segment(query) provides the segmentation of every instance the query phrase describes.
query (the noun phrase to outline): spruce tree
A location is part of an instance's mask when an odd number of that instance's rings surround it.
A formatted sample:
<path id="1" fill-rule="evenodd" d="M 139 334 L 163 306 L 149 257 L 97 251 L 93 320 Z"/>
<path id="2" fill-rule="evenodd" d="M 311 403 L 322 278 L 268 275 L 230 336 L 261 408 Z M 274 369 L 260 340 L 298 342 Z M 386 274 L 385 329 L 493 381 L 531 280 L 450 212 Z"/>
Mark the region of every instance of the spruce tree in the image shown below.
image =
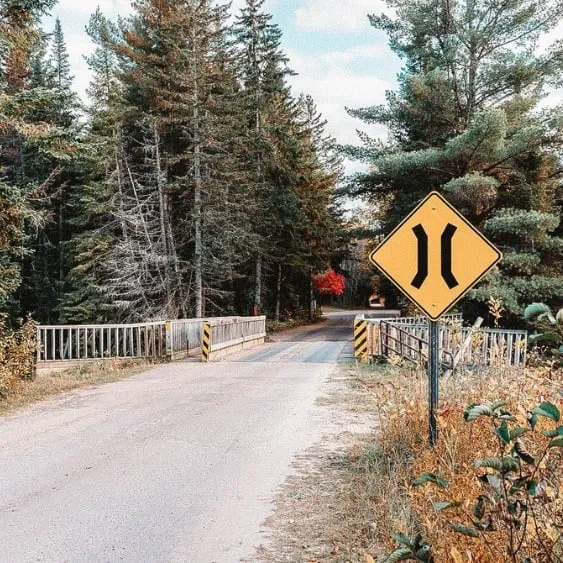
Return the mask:
<path id="1" fill-rule="evenodd" d="M 227 13 L 225 8 L 203 0 L 194 3 L 142 1 L 134 4 L 135 14 L 122 25 L 122 38 L 111 45 L 120 62 L 119 78 L 123 88 L 121 131 L 123 181 L 116 211 L 122 227 L 109 262 L 116 274 L 109 281 L 114 300 L 125 314 L 140 314 L 149 304 L 152 317 L 203 316 L 207 303 L 216 310 L 224 305 L 225 296 L 231 292 L 236 264 L 246 257 L 253 236 L 244 228 L 253 209 L 244 193 L 246 182 L 236 182 L 245 174 L 237 130 L 241 121 L 235 101 L 238 87 L 232 66 L 232 55 L 224 37 Z"/>
<path id="2" fill-rule="evenodd" d="M 87 111 L 88 123 L 81 173 L 69 193 L 68 202 L 69 215 L 68 220 L 73 235 L 66 244 L 69 271 L 66 280 L 65 293 L 59 306 L 62 322 L 102 322 L 116 319 L 112 299 L 106 287 L 109 274 L 107 263 L 109 254 L 122 227 L 116 217 L 116 201 L 119 197 L 123 176 L 121 169 L 121 145 L 119 102 L 121 95 L 121 88 L 117 78 L 118 58 L 110 46 L 118 37 L 118 28 L 103 15 L 99 8 L 91 17 L 86 31 L 96 46 L 93 54 L 85 58 L 93 74 L 88 90 L 90 104 Z"/>
<path id="3" fill-rule="evenodd" d="M 50 40 L 51 56 L 41 70 L 41 57 L 35 66 L 37 87 L 30 89 L 36 100 L 36 104 L 29 104 L 30 117 L 33 121 L 49 124 L 49 131 L 42 143 L 28 144 L 24 150 L 24 165 L 21 172 L 31 181 L 46 177 L 40 197 L 36 197 L 33 205 L 35 213 L 44 218 L 41 227 L 30 232 L 28 240 L 31 253 L 24 264 L 21 303 L 23 309 L 34 311 L 38 320 L 52 322 L 58 319 L 57 307 L 64 293 L 68 267 L 65 245 L 71 234 L 71 227 L 68 222 L 69 214 L 68 202 L 70 191 L 77 178 L 79 158 L 83 149 L 80 124 L 77 120 L 80 108 L 77 95 L 72 91 L 72 79 L 64 37 L 58 18 Z"/>
<path id="4" fill-rule="evenodd" d="M 348 154 L 367 159 L 371 164 L 371 171 L 355 178 L 350 187 L 350 194 L 365 195 L 378 201 L 389 209 L 381 229 L 386 233 L 431 190 L 440 190 L 478 227 L 485 228 L 504 251 L 507 257 L 499 272 L 490 277 L 490 288 L 472 293 L 483 304 L 491 294 L 505 299 L 510 323 L 520 314 L 525 304 L 540 297 L 549 300 L 563 293 L 558 242 L 551 237 L 560 212 L 557 205 L 558 168 L 556 154 L 560 146 L 560 113 L 558 109 L 539 111 L 537 107 L 547 85 L 555 83 L 561 71 L 560 46 L 556 45 L 544 55 L 537 51 L 537 40 L 560 21 L 563 9 L 559 2 L 548 2 L 541 10 L 535 2 L 523 0 L 507 3 L 492 3 L 485 0 L 466 0 L 454 3 L 443 0 L 391 0 L 388 5 L 396 9 L 396 17 L 370 16 L 372 25 L 388 33 L 391 47 L 404 61 L 404 69 L 399 78 L 399 91 L 387 93 L 387 105 L 349 111 L 353 115 L 366 121 L 386 124 L 390 131 L 389 143 L 379 143 L 366 137 L 362 148 L 348 148 Z M 543 232 L 538 238 L 550 251 L 545 253 L 533 242 L 527 241 L 524 229 L 535 222 L 534 229 Z M 538 281 L 534 285 L 512 280 L 516 271 Z M 535 254 L 531 260 L 515 257 L 521 252 Z"/>
<path id="5" fill-rule="evenodd" d="M 279 192 L 283 190 L 277 182 L 282 178 L 275 172 L 276 166 L 275 146 L 268 134 L 275 129 L 275 120 L 288 122 L 284 115 L 292 110 L 290 92 L 284 78 L 292 73 L 287 65 L 288 60 L 281 48 L 281 29 L 272 21 L 272 15 L 263 11 L 264 0 L 246 0 L 245 5 L 236 19 L 233 31 L 239 62 L 238 75 L 243 86 L 242 99 L 247 125 L 246 142 L 248 149 L 249 180 L 254 199 L 258 202 L 259 210 L 254 216 L 253 230 L 261 239 L 260 247 L 253 261 L 254 289 L 252 298 L 253 310 L 258 313 L 263 307 L 264 272 L 268 269 L 267 261 L 274 253 L 272 238 L 280 221 Z M 291 212 L 292 206 L 290 198 L 286 198 L 284 211 Z M 278 221 L 278 225 L 272 224 L 272 220 Z"/>

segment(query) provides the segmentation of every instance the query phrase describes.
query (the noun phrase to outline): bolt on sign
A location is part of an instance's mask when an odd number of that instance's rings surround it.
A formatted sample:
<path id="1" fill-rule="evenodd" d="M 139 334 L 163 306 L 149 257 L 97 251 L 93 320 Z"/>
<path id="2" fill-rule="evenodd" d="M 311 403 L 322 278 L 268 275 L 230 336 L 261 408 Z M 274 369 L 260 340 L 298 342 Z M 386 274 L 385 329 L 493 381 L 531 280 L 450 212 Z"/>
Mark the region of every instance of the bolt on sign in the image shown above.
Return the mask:
<path id="1" fill-rule="evenodd" d="M 500 251 L 489 241 L 437 192 L 431 192 L 370 255 L 370 261 L 378 268 L 427 316 L 434 321 L 438 319 L 445 313 L 502 258 Z"/>

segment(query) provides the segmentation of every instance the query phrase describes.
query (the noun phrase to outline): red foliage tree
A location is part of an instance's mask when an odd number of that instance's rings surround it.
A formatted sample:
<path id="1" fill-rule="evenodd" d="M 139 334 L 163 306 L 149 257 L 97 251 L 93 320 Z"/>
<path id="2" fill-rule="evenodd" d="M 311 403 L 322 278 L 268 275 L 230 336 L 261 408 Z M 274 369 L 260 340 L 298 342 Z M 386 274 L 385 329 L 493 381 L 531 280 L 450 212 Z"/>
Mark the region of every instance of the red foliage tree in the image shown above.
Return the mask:
<path id="1" fill-rule="evenodd" d="M 345 285 L 345 277 L 341 274 L 336 273 L 335 271 L 331 269 L 324 273 L 313 276 L 313 286 L 316 292 L 322 295 L 341 295 L 344 293 Z"/>

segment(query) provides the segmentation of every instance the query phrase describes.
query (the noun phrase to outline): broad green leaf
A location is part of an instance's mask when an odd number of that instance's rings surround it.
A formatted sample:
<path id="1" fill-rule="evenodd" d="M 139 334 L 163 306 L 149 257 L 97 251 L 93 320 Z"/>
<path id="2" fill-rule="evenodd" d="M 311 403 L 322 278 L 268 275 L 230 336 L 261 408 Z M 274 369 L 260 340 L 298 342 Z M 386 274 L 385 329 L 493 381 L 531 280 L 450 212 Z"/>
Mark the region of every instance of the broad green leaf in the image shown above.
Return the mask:
<path id="1" fill-rule="evenodd" d="M 412 543 L 413 545 L 414 550 L 417 550 L 421 548 L 425 543 L 423 540 L 423 534 L 422 532 L 418 532 L 413 539 Z"/>
<path id="2" fill-rule="evenodd" d="M 396 563 L 401 561 L 412 560 L 414 557 L 414 555 L 410 548 L 398 548 L 391 554 L 385 559 L 385 563 Z"/>
<path id="3" fill-rule="evenodd" d="M 458 501 L 442 501 L 434 503 L 434 507 L 436 511 L 439 511 L 460 506 L 462 504 Z"/>
<path id="4" fill-rule="evenodd" d="M 526 449 L 524 445 L 520 439 L 516 439 L 514 446 L 514 450 L 520 459 L 522 459 L 525 463 L 530 464 L 535 463 L 535 459 Z"/>
<path id="5" fill-rule="evenodd" d="M 532 303 L 525 308 L 524 313 L 524 318 L 528 320 L 532 320 L 540 315 L 549 311 L 549 307 L 545 304 L 541 303 Z"/>
<path id="6" fill-rule="evenodd" d="M 501 480 L 495 475 L 487 475 L 486 478 L 488 483 L 493 489 L 496 493 L 500 494 L 502 491 L 501 484 Z"/>
<path id="7" fill-rule="evenodd" d="M 526 484 L 526 489 L 527 493 L 531 496 L 532 496 L 536 495 L 537 485 L 536 481 L 532 480 L 528 480 Z"/>
<path id="8" fill-rule="evenodd" d="M 542 402 L 539 406 L 533 409 L 532 413 L 541 416 L 548 418 L 558 423 L 560 419 L 560 413 L 558 408 L 553 404 L 549 402 Z"/>
<path id="9" fill-rule="evenodd" d="M 563 436 L 563 426 L 558 426 L 558 427 L 554 429 L 550 429 L 542 430 L 541 432 L 544 436 L 552 438 L 559 436 Z"/>
<path id="10" fill-rule="evenodd" d="M 411 548 L 413 547 L 413 546 L 409 537 L 404 534 L 399 532 L 397 532 L 392 535 L 393 539 L 399 543 Z"/>
<path id="11" fill-rule="evenodd" d="M 528 432 L 529 430 L 525 428 L 520 427 L 516 427 L 510 430 L 510 439 L 512 440 Z"/>
<path id="12" fill-rule="evenodd" d="M 552 440 L 549 445 L 550 449 L 552 447 L 563 447 L 563 435 Z"/>
<path id="13" fill-rule="evenodd" d="M 499 427 L 495 429 L 495 433 L 504 444 L 507 445 L 510 443 L 510 431 L 506 421 L 503 421 Z"/>
<path id="14" fill-rule="evenodd" d="M 507 472 L 512 471 L 516 471 L 520 466 L 517 460 L 508 456 L 503 458 L 486 458 L 475 461 L 475 468 L 484 467 L 494 469 L 498 471 Z"/>
<path id="15" fill-rule="evenodd" d="M 413 481 L 413 485 L 418 486 L 429 482 L 437 485 L 445 489 L 448 485 L 447 481 L 444 478 L 440 477 L 438 473 L 430 472 L 425 472 L 418 477 Z"/>
<path id="16" fill-rule="evenodd" d="M 496 409 L 506 403 L 497 402 L 492 405 L 490 404 L 470 405 L 465 409 L 464 414 L 464 418 L 465 422 L 471 422 L 475 420 L 481 416 L 494 416 L 494 410 L 493 406 L 497 404 Z"/>
<path id="17" fill-rule="evenodd" d="M 537 415 L 531 412 L 528 412 L 527 415 L 527 419 L 532 429 L 534 429 L 537 423 L 538 419 Z"/>
<path id="18" fill-rule="evenodd" d="M 450 527 L 455 531 L 462 534 L 470 537 L 479 538 L 480 536 L 479 532 L 473 528 L 470 528 L 461 524 L 456 523 L 452 522 L 449 522 Z"/>
<path id="19" fill-rule="evenodd" d="M 432 561 L 431 556 L 432 555 L 431 551 L 431 547 L 429 544 L 425 544 L 420 547 L 420 549 L 416 550 L 415 554 L 416 560 L 423 562 Z"/>
<path id="20" fill-rule="evenodd" d="M 560 308 L 556 315 L 556 320 L 558 324 L 563 324 L 563 308 Z"/>
<path id="21" fill-rule="evenodd" d="M 542 342 L 552 342 L 557 343 L 561 342 L 561 336 L 554 332 L 543 332 L 545 333 L 532 334 L 528 338 L 530 344 L 534 344 Z"/>

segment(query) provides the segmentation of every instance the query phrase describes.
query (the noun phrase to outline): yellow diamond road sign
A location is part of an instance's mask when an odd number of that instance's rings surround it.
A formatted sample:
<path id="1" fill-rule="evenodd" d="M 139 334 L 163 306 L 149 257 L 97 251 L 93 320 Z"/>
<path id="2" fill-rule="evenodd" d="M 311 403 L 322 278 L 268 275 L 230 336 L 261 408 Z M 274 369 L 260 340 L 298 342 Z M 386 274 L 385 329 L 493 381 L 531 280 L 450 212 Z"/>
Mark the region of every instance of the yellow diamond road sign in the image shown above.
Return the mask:
<path id="1" fill-rule="evenodd" d="M 432 192 L 414 210 L 370 255 L 370 261 L 377 267 L 432 320 L 437 320 L 446 312 L 502 258 L 500 251 L 478 231 L 453 207 L 438 192 Z"/>

